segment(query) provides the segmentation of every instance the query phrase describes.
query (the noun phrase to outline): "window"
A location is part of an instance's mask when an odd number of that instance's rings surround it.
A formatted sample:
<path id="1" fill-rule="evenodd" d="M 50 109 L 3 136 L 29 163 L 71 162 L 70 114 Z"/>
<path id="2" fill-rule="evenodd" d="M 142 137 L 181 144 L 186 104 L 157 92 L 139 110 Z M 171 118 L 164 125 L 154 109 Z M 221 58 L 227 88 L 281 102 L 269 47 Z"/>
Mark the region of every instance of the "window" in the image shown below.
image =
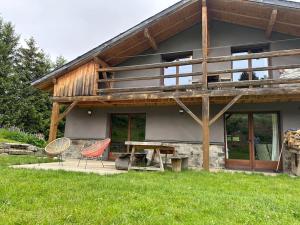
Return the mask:
<path id="1" fill-rule="evenodd" d="M 261 58 L 259 59 L 253 59 L 245 60 L 233 61 L 232 64 L 232 68 L 235 69 L 240 69 L 255 68 L 266 67 L 270 64 L 268 58 Z M 255 71 L 251 73 L 251 72 L 244 71 L 244 72 L 233 73 L 232 76 L 232 81 L 253 80 L 258 80 L 265 79 L 269 78 L 269 72 L 267 71 Z M 264 46 L 252 47 L 244 47 L 232 48 L 232 55 L 234 56 L 251 54 L 252 53 L 257 53 L 261 52 L 268 51 L 269 47 L 265 45 Z"/>
<path id="2" fill-rule="evenodd" d="M 180 66 L 168 67 L 164 68 L 163 73 L 164 76 L 169 75 L 177 75 L 181 74 L 192 73 L 192 65 L 183 65 L 185 66 Z M 169 62 L 184 61 L 192 59 L 192 52 L 187 52 L 183 53 L 174 53 L 161 56 L 164 62 Z M 183 85 L 192 84 L 192 76 L 182 77 L 177 76 L 177 77 L 168 78 L 164 78 L 162 83 L 166 86 L 179 85 Z"/>

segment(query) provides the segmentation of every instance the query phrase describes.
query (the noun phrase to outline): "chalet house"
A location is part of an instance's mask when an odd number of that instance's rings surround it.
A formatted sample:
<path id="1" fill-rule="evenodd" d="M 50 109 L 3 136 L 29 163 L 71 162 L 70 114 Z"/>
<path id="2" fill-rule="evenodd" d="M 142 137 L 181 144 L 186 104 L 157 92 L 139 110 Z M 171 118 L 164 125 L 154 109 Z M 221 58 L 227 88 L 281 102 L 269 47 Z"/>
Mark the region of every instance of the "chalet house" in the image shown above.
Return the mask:
<path id="1" fill-rule="evenodd" d="M 79 145 L 110 137 L 113 141 L 105 157 L 112 159 L 115 152 L 126 151 L 125 141 L 160 141 L 175 147 L 178 153 L 189 155 L 189 166 L 208 170 L 212 168 L 223 168 L 253 170 L 274 170 L 279 160 L 282 170 L 289 171 L 289 154 L 285 151 L 280 159 L 280 152 L 284 132 L 289 129 L 300 128 L 300 3 L 280 0 L 183 0 L 163 11 L 46 75 L 32 84 L 36 88 L 50 92 L 53 96 L 53 105 L 49 141 L 56 139 L 58 121 L 66 117 L 65 136 L 73 139 L 73 146 L 66 155 L 70 157 L 79 157 Z M 65 112 L 60 112 L 60 105 L 67 105 Z"/>

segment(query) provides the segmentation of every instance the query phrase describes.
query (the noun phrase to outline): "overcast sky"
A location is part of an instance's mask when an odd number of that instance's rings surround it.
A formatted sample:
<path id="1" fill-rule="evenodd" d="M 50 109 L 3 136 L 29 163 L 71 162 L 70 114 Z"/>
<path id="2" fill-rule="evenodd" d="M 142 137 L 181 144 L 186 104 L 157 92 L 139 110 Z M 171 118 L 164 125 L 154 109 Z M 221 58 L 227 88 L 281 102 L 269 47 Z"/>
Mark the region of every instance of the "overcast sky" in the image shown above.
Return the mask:
<path id="1" fill-rule="evenodd" d="M 43 48 L 54 60 L 57 56 L 62 55 L 69 60 L 74 58 L 97 46 L 107 40 L 130 28 L 140 22 L 179 1 L 180 0 L 0 0 L 0 15 L 7 21 L 11 21 L 15 26 L 16 32 L 20 34 L 22 39 L 27 39 L 32 36 L 35 38 L 41 48 Z M 299 2 L 300 0 L 294 0 Z"/>
<path id="2" fill-rule="evenodd" d="M 20 34 L 22 39 L 27 39 L 32 36 L 35 38 L 41 48 L 43 48 L 54 60 L 57 56 L 62 55 L 69 60 L 74 58 L 99 45 L 105 41 L 112 38 L 122 32 L 173 4 L 180 0 L 0 0 L 0 15 L 7 21 L 11 21 L 15 26 L 16 32 Z"/>

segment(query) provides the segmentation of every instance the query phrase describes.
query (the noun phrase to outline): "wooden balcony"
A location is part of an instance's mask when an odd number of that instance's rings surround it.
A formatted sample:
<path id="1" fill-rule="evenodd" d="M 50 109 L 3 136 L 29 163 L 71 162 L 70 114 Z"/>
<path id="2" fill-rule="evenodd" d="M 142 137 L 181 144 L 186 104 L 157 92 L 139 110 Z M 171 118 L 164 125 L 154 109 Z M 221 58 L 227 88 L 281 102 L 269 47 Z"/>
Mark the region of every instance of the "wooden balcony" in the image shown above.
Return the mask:
<path id="1" fill-rule="evenodd" d="M 211 71 L 207 71 L 207 74 L 200 72 L 164 75 L 157 74 L 142 76 L 143 72 L 152 69 L 162 69 L 167 67 L 203 64 L 203 59 L 199 58 L 185 61 L 160 63 L 141 65 L 119 67 L 103 68 L 99 69 L 99 72 L 106 73 L 111 73 L 127 71 L 140 71 L 141 76 L 105 79 L 98 80 L 99 84 L 104 84 L 105 88 L 97 89 L 98 96 L 96 98 L 104 100 L 130 100 L 153 99 L 178 97 L 189 98 L 201 97 L 204 93 L 217 98 L 243 94 L 244 96 L 273 95 L 279 96 L 284 95 L 291 95 L 299 99 L 300 89 L 300 78 L 279 78 L 275 79 L 269 78 L 258 80 L 251 80 L 251 74 L 257 71 L 279 71 L 300 68 L 300 64 L 294 64 L 274 66 L 239 69 L 228 69 Z M 291 50 L 286 50 L 269 52 L 257 53 L 239 56 L 231 56 L 209 57 L 206 63 L 213 64 L 223 62 L 231 62 L 240 60 L 244 60 L 266 58 L 271 59 L 275 58 L 300 55 L 300 49 L 295 49 Z M 137 82 L 144 81 L 144 83 L 161 80 L 169 78 L 174 78 L 178 79 L 184 77 L 197 77 L 198 81 L 185 85 L 178 85 L 166 86 L 162 85 L 152 86 L 137 85 L 133 87 L 114 88 L 115 84 L 124 84 L 127 82 Z M 246 72 L 249 76 L 250 80 L 237 81 L 207 82 L 207 78 L 211 76 L 220 77 L 225 74 L 239 73 L 240 72 Z"/>
<path id="2" fill-rule="evenodd" d="M 251 80 L 251 74 L 257 71 L 279 71 L 300 68 L 300 64 L 294 64 L 253 68 L 240 69 L 208 70 L 206 74 L 199 72 L 165 75 L 157 74 L 142 76 L 145 71 L 153 69 L 162 69 L 168 67 L 203 64 L 203 58 L 198 58 L 185 61 L 159 63 L 117 67 L 100 68 L 98 73 L 102 73 L 106 79 L 95 80 L 100 84 L 96 85 L 91 82 L 91 86 L 97 89 L 90 92 L 86 95 L 75 96 L 71 95 L 63 96 L 54 96 L 54 100 L 61 102 L 66 102 L 81 101 L 86 103 L 91 102 L 107 105 L 111 103 L 120 104 L 141 104 L 174 103 L 173 98 L 182 98 L 192 102 L 198 102 L 203 95 L 210 95 L 212 103 L 222 103 L 227 102 L 232 96 L 243 95 L 240 101 L 263 102 L 289 100 L 300 100 L 300 78 L 270 78 L 258 80 Z M 237 56 L 229 56 L 211 57 L 207 58 L 207 64 L 213 64 L 223 62 L 231 62 L 240 60 L 244 60 L 266 58 L 271 59 L 275 58 L 296 56 L 300 56 L 300 49 L 294 49 L 292 50 L 285 50 L 259 53 Z M 155 81 L 159 82 L 164 79 L 171 78 L 178 79 L 182 77 L 198 77 L 197 81 L 187 85 L 178 85 L 166 86 L 159 84 L 155 86 L 139 85 L 137 84 L 143 80 L 143 85 Z M 234 74 L 232 73 L 245 72 L 249 74 L 250 80 L 237 81 L 207 82 L 209 76 L 221 76 L 225 74 Z M 120 77 L 107 79 L 106 73 L 125 72 L 135 71 L 139 71 L 141 75 L 139 76 Z M 137 86 L 131 87 L 114 88 L 115 84 L 126 84 L 126 82 L 136 82 Z M 105 87 L 100 89 L 99 86 Z"/>

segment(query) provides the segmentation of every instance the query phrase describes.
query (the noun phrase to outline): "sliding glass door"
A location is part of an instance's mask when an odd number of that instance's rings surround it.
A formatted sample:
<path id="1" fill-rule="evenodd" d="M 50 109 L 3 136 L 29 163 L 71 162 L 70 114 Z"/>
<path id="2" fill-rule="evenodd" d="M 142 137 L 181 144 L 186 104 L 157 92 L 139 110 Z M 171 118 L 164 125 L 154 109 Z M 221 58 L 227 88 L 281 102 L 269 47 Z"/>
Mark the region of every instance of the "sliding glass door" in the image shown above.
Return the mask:
<path id="1" fill-rule="evenodd" d="M 110 152 L 124 152 L 126 151 L 126 147 L 124 143 L 128 140 L 128 134 L 129 116 L 126 114 L 115 114 L 111 115 L 111 141 Z"/>
<path id="2" fill-rule="evenodd" d="M 260 169 L 269 169 L 267 168 L 275 169 L 279 158 L 279 138 L 280 140 L 279 131 L 278 113 L 253 113 L 253 130 L 254 140 L 253 145 L 255 162 L 254 163 L 254 167 Z"/>
<path id="3" fill-rule="evenodd" d="M 111 117 L 111 141 L 110 152 L 126 152 L 127 148 L 125 144 L 125 141 L 131 140 L 132 141 L 144 141 L 145 139 L 146 114 L 112 114 Z"/>
<path id="4" fill-rule="evenodd" d="M 251 151 L 251 146 L 249 142 L 250 137 L 249 128 L 249 114 L 225 114 L 226 128 L 226 150 L 227 148 L 226 155 L 226 163 L 228 168 L 243 169 L 251 169 L 251 159 L 250 161 L 251 154 L 250 149 Z"/>
<path id="5" fill-rule="evenodd" d="M 279 117 L 277 113 L 227 113 L 225 117 L 226 159 L 226 164 L 227 168 L 238 169 L 246 169 L 269 170 L 275 169 L 279 158 Z"/>

